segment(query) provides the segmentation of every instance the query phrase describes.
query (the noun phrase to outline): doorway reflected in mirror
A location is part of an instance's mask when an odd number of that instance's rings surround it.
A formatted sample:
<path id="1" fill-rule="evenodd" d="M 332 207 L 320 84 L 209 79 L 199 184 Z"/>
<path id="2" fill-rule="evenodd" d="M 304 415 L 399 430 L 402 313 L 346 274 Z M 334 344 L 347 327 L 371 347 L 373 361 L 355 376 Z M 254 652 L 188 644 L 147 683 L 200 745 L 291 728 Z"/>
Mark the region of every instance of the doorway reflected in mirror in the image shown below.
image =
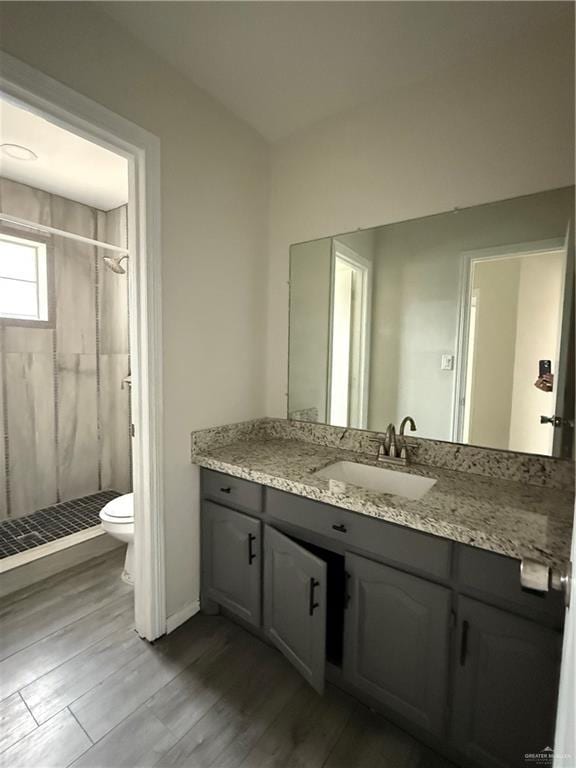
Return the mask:
<path id="1" fill-rule="evenodd" d="M 573 448 L 574 400 L 573 352 L 574 252 L 574 187 L 569 187 L 293 245 L 290 252 L 290 312 L 288 418 L 381 431 L 410 412 L 418 423 L 418 437 L 545 455 L 571 456 Z M 542 361 L 550 368 L 542 373 Z"/>

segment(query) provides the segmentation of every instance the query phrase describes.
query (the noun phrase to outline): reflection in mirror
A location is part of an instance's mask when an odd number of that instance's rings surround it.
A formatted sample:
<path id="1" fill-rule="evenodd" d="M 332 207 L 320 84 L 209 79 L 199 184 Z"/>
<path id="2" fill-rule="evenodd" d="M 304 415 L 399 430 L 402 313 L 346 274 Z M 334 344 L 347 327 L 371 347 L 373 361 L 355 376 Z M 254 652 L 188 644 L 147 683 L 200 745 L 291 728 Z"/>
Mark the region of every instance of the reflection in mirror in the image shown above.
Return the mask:
<path id="1" fill-rule="evenodd" d="M 290 258 L 290 324 L 288 414 L 290 418 L 381 431 L 410 413 L 418 424 L 417 436 L 517 451 L 560 456 L 572 455 L 574 408 L 573 314 L 574 276 L 573 230 L 574 188 L 566 188 L 291 246 Z"/>

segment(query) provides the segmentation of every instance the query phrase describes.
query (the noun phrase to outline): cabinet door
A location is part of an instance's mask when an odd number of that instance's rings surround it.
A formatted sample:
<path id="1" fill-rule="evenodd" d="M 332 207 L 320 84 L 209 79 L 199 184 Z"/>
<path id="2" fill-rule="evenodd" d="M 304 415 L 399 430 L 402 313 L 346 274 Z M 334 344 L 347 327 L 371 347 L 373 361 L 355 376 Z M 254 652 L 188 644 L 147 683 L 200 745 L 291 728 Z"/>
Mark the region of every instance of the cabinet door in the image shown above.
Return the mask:
<path id="1" fill-rule="evenodd" d="M 560 634 L 527 620 L 467 598 L 459 600 L 459 639 L 457 651 L 453 716 L 453 736 L 457 746 L 474 763 L 492 768 L 526 767 L 525 754 L 538 752 L 553 745 L 560 653 Z"/>
<path id="2" fill-rule="evenodd" d="M 351 683 L 406 719 L 435 734 L 442 734 L 445 720 L 449 649 L 450 590 L 365 558 L 346 554 L 346 569 L 349 581 L 348 605 L 345 617 L 344 674 Z"/>
<path id="3" fill-rule="evenodd" d="M 289 538 L 269 526 L 265 526 L 265 559 L 264 618 L 265 627 L 270 638 L 310 684 L 321 694 L 324 689 L 326 632 L 326 563 Z"/>
<path id="4" fill-rule="evenodd" d="M 203 557 L 204 589 L 206 596 L 220 604 L 254 626 L 260 626 L 261 615 L 261 521 L 210 502 L 204 502 L 203 517 Z"/>

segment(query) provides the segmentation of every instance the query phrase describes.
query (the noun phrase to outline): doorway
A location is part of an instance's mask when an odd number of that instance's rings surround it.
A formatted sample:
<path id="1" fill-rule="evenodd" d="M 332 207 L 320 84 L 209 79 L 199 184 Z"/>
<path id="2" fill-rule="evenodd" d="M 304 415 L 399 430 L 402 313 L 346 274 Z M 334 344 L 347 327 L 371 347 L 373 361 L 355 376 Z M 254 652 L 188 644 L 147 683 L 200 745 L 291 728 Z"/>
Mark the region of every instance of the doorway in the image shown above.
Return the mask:
<path id="1" fill-rule="evenodd" d="M 166 632 L 163 508 L 161 350 L 161 292 L 159 199 L 160 181 L 160 149 L 157 137 L 3 52 L 0 56 L 0 94 L 3 99 L 122 157 L 127 161 L 130 205 L 127 226 L 130 249 L 128 258 L 132 407 L 132 446 L 135 531 L 135 619 L 137 632 L 150 642 Z"/>
<path id="2" fill-rule="evenodd" d="M 346 245 L 335 240 L 333 244 L 330 335 L 329 398 L 329 423 L 335 426 L 366 428 L 367 420 L 367 389 L 368 383 L 371 277 L 371 263 Z"/>
<path id="3" fill-rule="evenodd" d="M 565 245 L 560 240 L 507 247 L 501 250 L 480 251 L 465 256 L 465 279 L 462 298 L 462 336 L 460 354 L 456 440 L 482 446 L 554 456 L 555 431 L 545 419 L 557 412 L 557 394 L 565 363 L 565 340 L 562 332 L 567 263 Z M 553 379 L 547 392 L 536 386 L 540 372 L 549 366 Z"/>

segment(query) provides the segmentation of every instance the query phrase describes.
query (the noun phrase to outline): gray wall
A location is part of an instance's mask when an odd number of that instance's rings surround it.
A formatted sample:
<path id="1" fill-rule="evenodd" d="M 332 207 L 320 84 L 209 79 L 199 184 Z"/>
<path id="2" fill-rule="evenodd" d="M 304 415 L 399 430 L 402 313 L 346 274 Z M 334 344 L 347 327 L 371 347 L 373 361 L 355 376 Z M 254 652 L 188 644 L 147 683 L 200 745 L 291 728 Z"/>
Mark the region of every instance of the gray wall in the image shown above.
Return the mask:
<path id="1" fill-rule="evenodd" d="M 328 376 L 330 324 L 331 260 L 332 243 L 330 237 L 325 239 L 293 246 L 291 250 L 290 285 L 290 316 L 289 397 L 288 408 L 291 418 L 303 418 L 314 421 L 326 422 L 328 397 L 327 392 Z"/>
<path id="2" fill-rule="evenodd" d="M 451 440 L 451 430 L 455 371 L 439 370 L 442 353 L 455 354 L 459 303 L 459 284 L 463 252 L 473 250 L 564 237 L 574 209 L 574 187 L 569 187 L 460 211 L 382 227 L 378 231 L 374 263 L 371 368 L 368 422 L 370 429 L 384 429 L 389 422 L 397 423 L 407 414 L 413 415 L 417 423 L 419 436 L 443 440 Z"/>
<path id="3" fill-rule="evenodd" d="M 121 390 L 121 381 L 129 372 L 127 276 L 114 274 L 103 265 L 101 249 L 53 235 L 49 243 L 54 258 L 55 319 L 54 328 L 19 327 L 6 320 L 0 325 L 2 394 L 0 417 L 4 439 L 0 449 L 0 518 L 22 516 L 49 505 L 110 488 L 125 492 L 131 489 L 129 389 Z M 69 200 L 4 179 L 0 179 L 0 208 L 3 212 L 85 236 L 121 245 L 126 243 L 126 207 L 106 213 Z"/>
<path id="4" fill-rule="evenodd" d="M 474 349 L 474 365 L 471 377 L 470 418 L 469 443 L 476 445 L 482 445 L 505 450 L 509 449 L 517 331 L 522 335 L 522 328 L 517 328 L 518 312 L 518 297 L 521 263 L 520 258 L 481 262 L 475 266 L 473 286 L 480 294 L 476 317 L 476 327 Z M 531 378 L 535 379 L 538 365 L 534 364 Z M 527 450 L 522 445 L 519 450 Z"/>

